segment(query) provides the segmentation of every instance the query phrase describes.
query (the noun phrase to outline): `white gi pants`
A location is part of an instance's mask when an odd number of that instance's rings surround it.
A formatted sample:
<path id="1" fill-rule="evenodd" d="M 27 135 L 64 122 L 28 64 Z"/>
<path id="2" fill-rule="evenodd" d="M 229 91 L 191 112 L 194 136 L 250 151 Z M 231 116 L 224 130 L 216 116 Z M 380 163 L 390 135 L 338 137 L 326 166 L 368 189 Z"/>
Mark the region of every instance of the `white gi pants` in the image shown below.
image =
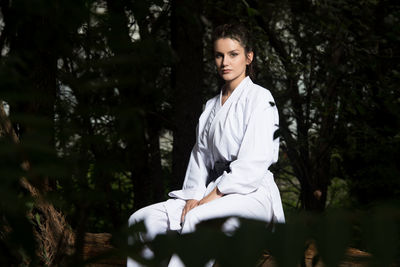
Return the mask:
<path id="1" fill-rule="evenodd" d="M 266 218 L 272 219 L 273 214 L 272 205 L 268 198 L 264 199 L 269 203 L 262 203 L 258 200 L 248 195 L 234 194 L 229 194 L 213 201 L 196 207 L 187 213 L 181 229 L 182 234 L 193 232 L 196 226 L 199 222 L 211 219 L 225 217 L 239 217 L 266 221 Z M 169 202 L 173 201 L 176 212 L 168 212 L 166 208 L 166 202 L 157 203 L 143 208 L 135 212 L 129 219 L 129 226 L 143 220 L 148 232 L 146 239 L 152 240 L 157 234 L 164 234 L 169 230 L 171 230 L 170 225 L 179 225 L 182 211 L 186 203 L 186 200 L 176 199 L 170 199 Z M 177 256 L 174 254 L 168 266 L 171 267 L 184 266 Z M 232 230 L 238 226 L 237 221 L 228 220 L 226 225 L 222 226 L 226 231 Z M 128 259 L 128 267 L 143 266 L 130 259 Z M 151 255 L 150 250 L 144 254 Z"/>

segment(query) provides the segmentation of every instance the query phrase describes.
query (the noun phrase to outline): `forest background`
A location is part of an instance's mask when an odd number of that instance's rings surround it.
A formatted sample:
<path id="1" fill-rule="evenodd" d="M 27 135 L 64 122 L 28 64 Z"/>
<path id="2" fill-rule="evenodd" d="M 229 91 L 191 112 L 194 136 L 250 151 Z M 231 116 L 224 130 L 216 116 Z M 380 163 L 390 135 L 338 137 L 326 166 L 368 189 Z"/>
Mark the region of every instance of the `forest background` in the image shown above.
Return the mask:
<path id="1" fill-rule="evenodd" d="M 84 240 L 78 237 L 86 232 L 115 232 L 125 227 L 130 213 L 143 206 L 166 199 L 168 192 L 181 186 L 189 154 L 195 139 L 195 127 L 205 101 L 219 92 L 220 84 L 214 67 L 211 38 L 212 27 L 227 22 L 243 22 L 253 31 L 256 50 L 256 82 L 270 90 L 279 109 L 281 146 L 279 162 L 272 168 L 281 191 L 288 222 L 303 210 L 322 213 L 339 208 L 354 212 L 369 212 L 378 204 L 389 204 L 396 210 L 397 226 L 400 189 L 400 59 L 400 5 L 394 0 L 333 1 L 311 0 L 258 1 L 254 0 L 210 1 L 179 0 L 163 1 L 105 0 L 54 1 L 44 0 L 0 0 L 0 103 L 2 110 L 0 134 L 0 227 L 1 261 L 8 264 L 36 258 L 38 264 L 47 260 L 36 256 L 39 244 L 36 237 L 46 217 L 37 206 L 37 196 L 63 214 L 66 223 L 76 234 L 82 248 Z M 396 250 L 389 257 L 400 257 Z M 355 238 L 357 246 L 364 244 Z"/>

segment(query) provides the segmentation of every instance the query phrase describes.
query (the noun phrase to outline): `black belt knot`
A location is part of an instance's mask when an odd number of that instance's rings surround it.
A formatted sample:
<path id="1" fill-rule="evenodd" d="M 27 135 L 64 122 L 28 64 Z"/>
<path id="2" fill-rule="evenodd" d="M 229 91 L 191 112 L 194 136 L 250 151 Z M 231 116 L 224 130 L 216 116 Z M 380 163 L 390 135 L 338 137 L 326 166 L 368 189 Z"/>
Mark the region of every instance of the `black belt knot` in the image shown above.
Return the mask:
<path id="1" fill-rule="evenodd" d="M 218 161 L 214 163 L 214 167 L 211 171 L 210 169 L 209 175 L 207 181 L 207 185 L 212 181 L 216 180 L 218 177 L 222 175 L 224 171 L 228 172 L 228 174 L 231 170 L 230 169 L 230 165 L 231 161 L 227 161 L 221 162 L 222 161 Z"/>

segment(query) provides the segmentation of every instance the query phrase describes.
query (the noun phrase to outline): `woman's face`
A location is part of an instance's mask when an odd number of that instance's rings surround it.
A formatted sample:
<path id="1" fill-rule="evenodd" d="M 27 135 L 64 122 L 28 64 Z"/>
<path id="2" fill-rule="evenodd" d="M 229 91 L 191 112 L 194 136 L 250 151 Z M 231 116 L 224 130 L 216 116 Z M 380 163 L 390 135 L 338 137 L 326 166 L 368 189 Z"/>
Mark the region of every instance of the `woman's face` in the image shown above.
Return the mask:
<path id="1" fill-rule="evenodd" d="M 237 41 L 233 39 L 229 38 L 220 38 L 215 41 L 214 46 L 215 62 L 219 75 L 224 79 L 226 83 L 230 83 L 235 88 L 246 76 L 246 65 L 250 64 L 253 58 L 253 52 L 249 52 L 246 54 L 243 46 Z"/>

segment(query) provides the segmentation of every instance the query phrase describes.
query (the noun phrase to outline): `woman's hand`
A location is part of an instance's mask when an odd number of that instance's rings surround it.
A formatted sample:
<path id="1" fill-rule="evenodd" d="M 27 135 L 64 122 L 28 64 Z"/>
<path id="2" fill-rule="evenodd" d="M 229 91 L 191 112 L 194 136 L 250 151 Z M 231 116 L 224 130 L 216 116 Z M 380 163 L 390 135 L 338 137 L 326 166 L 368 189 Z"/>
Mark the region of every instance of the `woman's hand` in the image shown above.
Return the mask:
<path id="1" fill-rule="evenodd" d="M 206 196 L 198 202 L 198 205 L 201 205 L 209 202 L 222 197 L 224 196 L 218 189 L 216 186 L 213 191 L 212 191 Z"/>
<path id="2" fill-rule="evenodd" d="M 196 207 L 197 206 L 198 206 L 199 201 L 195 199 L 188 199 L 190 200 L 186 200 L 186 203 L 184 208 L 183 209 L 181 217 L 181 222 L 183 222 L 187 213 L 192 209 Z"/>
<path id="3" fill-rule="evenodd" d="M 218 189 L 217 187 L 212 191 L 205 197 L 201 200 L 200 201 L 193 199 L 186 200 L 186 204 L 184 208 L 183 209 L 181 217 L 181 222 L 183 222 L 187 213 L 192 209 L 198 206 L 209 202 L 222 197 L 223 196 L 224 196 Z"/>

